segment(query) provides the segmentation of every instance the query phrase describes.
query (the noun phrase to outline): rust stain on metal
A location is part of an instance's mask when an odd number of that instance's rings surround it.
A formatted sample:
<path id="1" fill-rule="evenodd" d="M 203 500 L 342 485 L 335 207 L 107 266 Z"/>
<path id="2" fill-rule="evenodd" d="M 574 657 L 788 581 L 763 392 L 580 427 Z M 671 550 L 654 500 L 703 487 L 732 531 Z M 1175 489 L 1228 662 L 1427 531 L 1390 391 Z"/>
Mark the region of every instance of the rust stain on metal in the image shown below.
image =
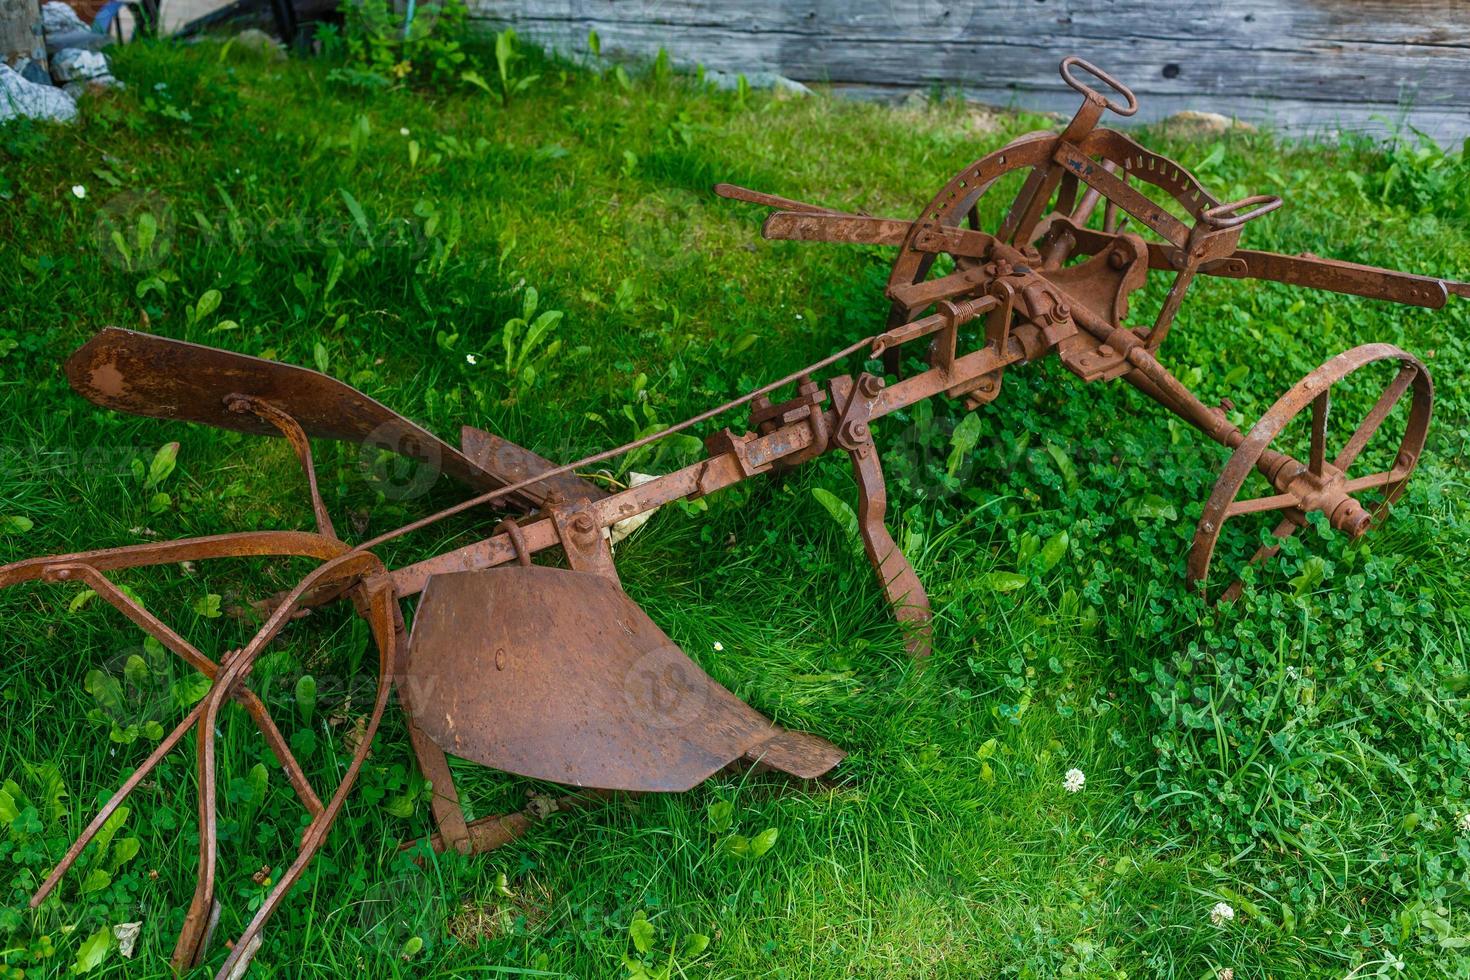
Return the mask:
<path id="1" fill-rule="evenodd" d="M 854 215 L 724 183 L 714 189 L 722 197 L 769 207 L 765 237 L 898 247 L 887 287 L 888 322 L 812 365 L 636 441 L 563 465 L 469 425 L 458 449 L 361 393 L 316 371 L 125 330 L 105 329 L 69 358 L 66 374 L 80 395 L 115 410 L 288 439 L 302 469 L 316 531 L 250 531 L 29 559 L 0 567 L 0 588 L 27 582 L 82 583 L 209 680 L 209 691 L 122 785 L 38 889 L 33 906 L 49 895 L 113 812 L 191 730 L 198 734 L 199 877 L 172 960 L 180 972 L 205 961 L 218 917 L 216 719 L 225 701 L 241 703 L 262 733 L 310 818 L 299 849 L 219 968 L 220 978 L 240 976 L 263 939 L 263 928 L 327 838 L 365 759 L 393 689 L 397 690 L 418 764 L 433 786 L 431 847 L 468 853 L 501 847 L 544 819 L 620 793 L 686 790 L 730 764 L 750 765 L 810 780 L 825 776 L 844 755 L 825 738 L 776 726 L 706 674 L 621 590 L 608 530 L 625 519 L 840 451 L 852 461 L 863 550 L 917 657 L 934 644 L 931 606 L 919 577 L 886 526 L 888 496 L 873 428 L 887 415 L 938 395 L 978 408 L 1001 395 L 1007 370 L 1053 354 L 1084 383 L 1122 380 L 1232 453 L 1205 507 L 1187 563 L 1189 579 L 1203 589 L 1223 524 L 1250 514 L 1279 514 L 1276 538 L 1289 536 L 1314 511 L 1353 537 L 1369 530 L 1401 492 L 1421 457 L 1432 410 L 1433 386 L 1423 362 L 1388 344 L 1366 344 L 1331 359 L 1288 391 L 1245 433 L 1195 395 L 1156 357 L 1196 277 L 1257 278 L 1438 309 L 1470 285 L 1325 259 L 1238 249 L 1243 227 L 1282 206 L 1271 194 L 1222 203 L 1183 167 L 1098 124 L 1106 113 L 1132 115 L 1138 101 L 1120 80 L 1074 57 L 1060 71 L 1083 104 L 1060 133 L 1029 134 L 977 160 L 951 179 L 913 220 Z M 330 795 L 319 796 L 247 679 L 261 653 L 309 606 L 345 600 L 368 622 L 379 654 L 377 695 L 344 775 Z M 269 555 L 309 557 L 321 562 L 297 587 L 264 605 L 269 617 L 251 641 L 214 663 L 107 577 L 110 572 L 182 561 Z M 318 487 L 310 447 L 312 438 L 348 440 L 392 450 L 457 478 L 472 494 L 451 506 L 355 546 L 339 538 Z M 708 432 L 705 459 L 633 487 L 608 492 L 582 478 L 580 471 L 747 407 L 745 429 Z M 446 754 L 583 790 L 577 795 L 539 798 L 523 812 L 465 821 Z M 491 505 L 518 511 L 481 540 L 393 569 L 376 557 L 377 547 L 457 514 Z M 1327 424 L 1334 386 L 1377 363 L 1398 369 L 1345 444 L 1332 451 Z M 994 233 L 981 228 L 977 203 L 1000 177 L 1025 170 L 1026 178 Z M 1404 429 L 1388 468 L 1358 473 L 1363 452 L 1406 398 Z M 1129 298 L 1155 271 L 1173 278 L 1153 323 L 1128 324 Z M 1306 415 L 1310 450 L 1299 460 L 1274 444 L 1289 422 Z M 890 374 L 820 373 L 859 354 L 883 358 Z M 1239 499 L 1250 474 L 1263 475 L 1272 493 Z M 570 569 L 533 564 L 535 555 L 560 548 Z M 410 636 L 401 604 L 422 593 Z M 922 368 L 903 374 L 904 353 L 918 355 Z M 953 271 L 932 275 L 939 255 L 948 255 Z"/>
<path id="2" fill-rule="evenodd" d="M 104 363 L 90 370 L 88 378 L 89 385 L 100 393 L 109 398 L 118 399 L 124 394 L 125 382 L 122 374 L 115 364 Z"/>

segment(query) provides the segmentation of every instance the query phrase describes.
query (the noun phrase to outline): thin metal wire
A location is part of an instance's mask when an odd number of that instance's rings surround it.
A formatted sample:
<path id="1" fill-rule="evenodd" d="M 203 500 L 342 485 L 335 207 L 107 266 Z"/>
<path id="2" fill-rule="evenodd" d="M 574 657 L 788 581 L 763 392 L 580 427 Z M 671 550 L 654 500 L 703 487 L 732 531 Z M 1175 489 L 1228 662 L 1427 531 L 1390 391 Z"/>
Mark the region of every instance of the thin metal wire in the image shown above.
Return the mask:
<path id="1" fill-rule="evenodd" d="M 355 547 L 354 552 L 366 551 L 460 513 L 578 468 L 590 466 L 653 443 L 661 439 L 704 422 L 839 361 L 861 349 L 871 347 L 877 337 L 867 337 L 848 346 L 836 353 L 737 398 L 652 434 L 625 444 L 540 473 L 523 481 L 487 492 L 381 535 Z"/>

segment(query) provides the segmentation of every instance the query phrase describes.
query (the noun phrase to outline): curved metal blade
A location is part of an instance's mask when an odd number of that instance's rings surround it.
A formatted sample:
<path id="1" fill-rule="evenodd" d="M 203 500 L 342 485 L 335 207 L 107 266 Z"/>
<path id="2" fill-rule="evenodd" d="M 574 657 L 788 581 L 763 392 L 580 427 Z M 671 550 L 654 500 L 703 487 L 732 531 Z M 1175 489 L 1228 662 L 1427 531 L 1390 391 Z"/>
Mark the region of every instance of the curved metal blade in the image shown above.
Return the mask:
<path id="1" fill-rule="evenodd" d="M 610 790 L 673 792 L 687 790 L 747 754 L 765 765 L 808 778 L 827 772 L 843 758 L 843 752 L 817 736 L 783 731 L 714 681 L 680 650 L 615 583 L 599 575 L 542 566 L 517 566 L 433 576 L 427 585 L 413 624 L 406 677 L 417 724 L 445 751 L 507 772 L 571 785 Z"/>
<path id="2" fill-rule="evenodd" d="M 101 331 L 67 360 L 64 370 L 71 385 L 80 395 L 103 407 L 143 416 L 183 420 L 254 434 L 278 436 L 278 429 L 253 414 L 231 411 L 225 401 L 231 394 L 249 395 L 268 402 L 290 415 L 309 436 L 377 445 L 439 469 L 477 490 L 491 490 L 508 484 L 503 478 L 472 463 L 464 454 L 406 418 L 342 382 L 309 369 L 173 339 L 111 327 Z M 541 496 L 527 493 L 518 498 L 523 507 L 528 501 L 539 505 Z"/>
<path id="3" fill-rule="evenodd" d="M 497 435 L 466 424 L 461 431 L 461 449 L 471 462 L 509 483 L 520 483 L 537 475 L 557 468 L 558 464 Z M 566 502 L 580 499 L 599 500 L 608 495 L 599 487 L 573 473 L 563 473 L 526 489 L 548 496 L 557 492 Z"/>

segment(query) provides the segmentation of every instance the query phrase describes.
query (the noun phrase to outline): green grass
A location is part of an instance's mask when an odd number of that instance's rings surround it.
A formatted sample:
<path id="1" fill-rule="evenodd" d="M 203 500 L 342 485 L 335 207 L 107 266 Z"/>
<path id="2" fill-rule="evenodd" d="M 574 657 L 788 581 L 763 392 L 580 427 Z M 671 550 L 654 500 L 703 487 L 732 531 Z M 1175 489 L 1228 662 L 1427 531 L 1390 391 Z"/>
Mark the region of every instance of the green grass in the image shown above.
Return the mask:
<path id="1" fill-rule="evenodd" d="M 552 822 L 491 856 L 413 864 L 395 848 L 430 827 L 401 719 L 391 713 L 331 842 L 268 930 L 254 976 L 624 976 L 630 923 L 644 911 L 676 976 L 1214 977 L 1469 976 L 1467 725 L 1466 579 L 1467 303 L 1433 313 L 1265 284 L 1206 279 L 1194 287 L 1164 357 L 1210 403 L 1228 395 L 1246 425 L 1312 366 L 1356 342 L 1392 341 L 1428 359 L 1440 396 L 1429 452 L 1389 525 L 1353 546 L 1313 525 L 1238 603 L 1212 612 L 1183 586 L 1187 542 L 1225 454 L 1124 386 L 1083 386 L 1053 362 L 1011 372 L 973 450 L 946 472 L 959 405 L 937 400 L 878 426 L 894 498 L 891 519 L 939 609 L 933 662 L 915 671 L 869 571 L 811 491 L 852 496 L 845 461 L 825 458 L 778 482 L 751 482 L 696 507 L 666 508 L 617 555 L 627 591 L 716 678 L 780 723 L 821 733 L 852 752 L 836 788 L 796 788 L 770 776 L 719 777 L 689 794 L 628 800 Z M 57 364 L 96 329 L 112 323 L 321 367 L 447 436 L 472 422 L 562 460 L 617 444 L 815 360 L 882 325 L 888 250 L 762 242 L 758 209 L 713 198 L 717 179 L 874 214 L 911 215 L 959 168 L 1044 119 L 983 115 L 954 102 L 904 107 L 707 93 L 686 80 L 637 75 L 629 86 L 553 63 L 509 109 L 483 94 L 361 93 L 330 82 L 324 64 L 252 65 L 208 44 L 119 50 L 127 93 L 85 106 L 79 126 L 1 130 L 0 513 L 0 559 L 232 530 L 309 526 L 309 510 L 283 443 L 104 413 L 69 393 Z M 85 866 L 36 914 L 24 898 L 151 742 L 115 743 L 86 678 L 100 668 L 119 678 L 140 637 L 98 601 L 69 612 L 72 588 L 39 585 L 0 592 L 6 634 L 0 772 L 24 794 L 0 847 L 0 960 L 35 976 L 64 974 L 99 927 L 142 921 L 137 958 L 108 953 L 97 975 L 161 976 L 188 899 L 194 864 L 192 738 L 133 799 L 119 839 L 138 838 L 137 856 L 94 860 L 107 880 L 84 895 Z M 1287 145 L 1254 133 L 1195 143 L 1148 134 L 1227 198 L 1279 192 L 1289 207 L 1249 227 L 1245 243 L 1470 279 L 1463 160 L 1405 146 Z M 349 755 L 342 736 L 371 697 L 364 628 L 339 609 L 295 625 L 255 678 L 320 786 L 332 786 Z M 303 817 L 263 744 L 233 708 L 222 722 L 221 938 L 236 935 L 265 890 L 251 873 L 284 867 Z M 299 580 L 302 563 L 236 562 L 119 577 L 212 656 L 248 639 L 254 622 L 194 610 L 211 593 L 228 609 Z M 447 482 L 408 500 L 386 492 L 354 446 L 318 445 L 319 472 L 340 529 L 360 541 L 459 498 Z M 562 318 L 532 377 L 507 376 L 500 334 L 532 289 Z M 523 803 L 527 782 L 455 763 L 472 817 Z M 393 544 L 382 557 L 399 564 L 486 533 L 495 518 L 482 514 Z M 147 491 L 133 471 L 170 440 L 181 444 L 176 471 Z M 758 861 L 728 854 L 721 841 L 775 828 L 777 844 Z M 1071 544 L 1049 571 L 1021 559 L 1064 530 Z M 305 672 L 319 683 L 309 721 L 292 693 Z M 1364 388 L 1338 403 L 1344 427 L 1376 394 Z M 997 592 L 991 571 L 1027 573 L 1024 588 Z M 710 806 L 733 803 L 733 827 L 715 832 Z M 1157 284 L 1134 304 L 1142 322 L 1162 299 Z M 633 469 L 671 469 L 681 456 L 632 460 Z M 132 720 L 179 718 L 129 701 Z M 1221 559 L 1238 561 L 1255 539 L 1239 534 Z M 1208 910 L 1223 900 L 1237 918 L 1216 928 Z M 982 203 L 992 227 L 1005 203 L 999 190 Z M 269 774 L 263 799 L 247 777 L 258 761 Z M 1082 793 L 1061 788 L 1070 767 L 1086 772 Z"/>

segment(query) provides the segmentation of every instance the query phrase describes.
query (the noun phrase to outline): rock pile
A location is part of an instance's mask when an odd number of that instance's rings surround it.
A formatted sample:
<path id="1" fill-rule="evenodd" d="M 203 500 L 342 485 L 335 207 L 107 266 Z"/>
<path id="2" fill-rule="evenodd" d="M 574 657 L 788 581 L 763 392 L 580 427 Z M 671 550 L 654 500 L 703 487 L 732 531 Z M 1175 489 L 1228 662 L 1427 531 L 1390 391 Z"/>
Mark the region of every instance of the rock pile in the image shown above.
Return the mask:
<path id="1" fill-rule="evenodd" d="M 102 49 L 113 41 L 107 33 L 92 30 L 66 2 L 51 0 L 42 6 L 42 21 L 49 72 L 35 62 L 24 59 L 12 66 L 0 63 L 0 123 L 19 116 L 66 121 L 76 116 L 76 99 L 90 87 L 120 86 L 121 82 L 114 78 Z"/>

